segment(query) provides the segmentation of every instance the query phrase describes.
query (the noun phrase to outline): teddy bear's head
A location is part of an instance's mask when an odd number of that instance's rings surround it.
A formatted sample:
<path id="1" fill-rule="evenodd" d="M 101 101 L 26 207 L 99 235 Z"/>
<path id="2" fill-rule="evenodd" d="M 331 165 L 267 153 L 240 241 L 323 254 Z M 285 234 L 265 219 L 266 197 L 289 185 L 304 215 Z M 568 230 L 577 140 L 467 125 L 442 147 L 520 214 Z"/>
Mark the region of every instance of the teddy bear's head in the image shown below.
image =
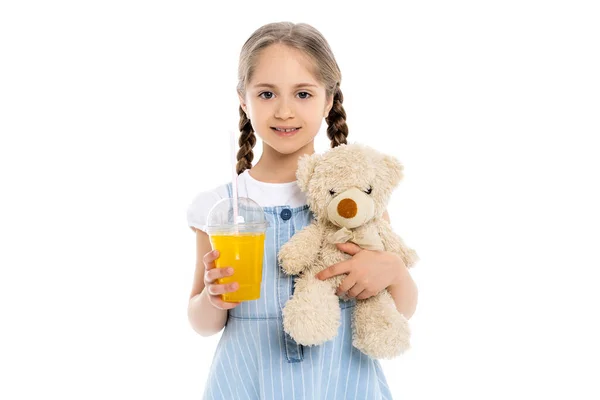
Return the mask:
<path id="1" fill-rule="evenodd" d="M 352 229 L 362 225 L 372 219 L 381 217 L 385 211 L 393 189 L 398 185 L 403 176 L 403 166 L 396 158 L 381 153 L 367 146 L 359 144 L 348 144 L 338 146 L 322 154 L 305 155 L 300 158 L 296 175 L 300 189 L 306 194 L 308 203 L 315 217 L 320 223 L 329 221 L 337 226 Z"/>

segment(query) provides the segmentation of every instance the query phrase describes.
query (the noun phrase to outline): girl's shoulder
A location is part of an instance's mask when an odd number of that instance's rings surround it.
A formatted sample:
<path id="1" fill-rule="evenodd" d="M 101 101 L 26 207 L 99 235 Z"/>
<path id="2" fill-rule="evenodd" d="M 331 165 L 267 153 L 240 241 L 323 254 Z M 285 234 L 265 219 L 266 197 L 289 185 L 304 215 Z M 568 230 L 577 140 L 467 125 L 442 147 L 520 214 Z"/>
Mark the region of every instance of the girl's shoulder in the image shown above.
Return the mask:
<path id="1" fill-rule="evenodd" d="M 206 231 L 206 225 L 208 213 L 215 204 L 222 199 L 229 197 L 228 190 L 228 184 L 224 184 L 210 190 L 201 191 L 196 194 L 187 208 L 187 222 L 189 227 L 195 232 L 196 229 Z"/>

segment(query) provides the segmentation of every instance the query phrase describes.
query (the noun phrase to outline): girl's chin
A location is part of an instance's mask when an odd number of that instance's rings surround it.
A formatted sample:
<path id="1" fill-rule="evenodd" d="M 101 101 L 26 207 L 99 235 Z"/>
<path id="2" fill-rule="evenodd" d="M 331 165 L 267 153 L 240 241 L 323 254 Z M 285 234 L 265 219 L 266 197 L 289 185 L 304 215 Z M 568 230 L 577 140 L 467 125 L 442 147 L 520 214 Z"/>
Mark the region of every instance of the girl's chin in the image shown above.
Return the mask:
<path id="1" fill-rule="evenodd" d="M 289 155 L 294 154 L 306 148 L 306 145 L 302 145 L 298 143 L 294 143 L 293 141 L 282 141 L 276 140 L 269 143 L 264 143 L 269 145 L 274 151 L 282 155 Z"/>

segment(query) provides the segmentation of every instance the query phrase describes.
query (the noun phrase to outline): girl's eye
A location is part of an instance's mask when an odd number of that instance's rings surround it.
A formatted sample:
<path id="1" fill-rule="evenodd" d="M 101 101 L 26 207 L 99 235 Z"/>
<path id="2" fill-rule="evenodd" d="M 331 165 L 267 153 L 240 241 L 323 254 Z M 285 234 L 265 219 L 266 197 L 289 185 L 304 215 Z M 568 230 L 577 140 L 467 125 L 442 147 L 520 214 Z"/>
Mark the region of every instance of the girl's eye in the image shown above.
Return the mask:
<path id="1" fill-rule="evenodd" d="M 259 98 L 260 97 L 264 99 L 272 99 L 274 95 L 272 92 L 267 91 L 259 94 Z M 298 95 L 299 95 L 301 99 L 307 99 L 313 96 L 310 93 L 306 92 L 299 92 Z"/>
<path id="2" fill-rule="evenodd" d="M 372 190 L 372 188 L 370 187 L 365 191 L 363 191 L 367 194 L 371 194 Z"/>
<path id="3" fill-rule="evenodd" d="M 265 94 L 267 94 L 271 95 L 267 98 L 265 99 L 269 99 L 272 98 L 273 93 L 271 92 L 263 92 L 259 94 L 259 98 L 260 97 L 264 99 L 266 97 L 261 97 Z"/>
<path id="4" fill-rule="evenodd" d="M 329 191 L 330 195 L 334 196 L 335 195 L 335 191 L 333 190 L 331 190 Z"/>

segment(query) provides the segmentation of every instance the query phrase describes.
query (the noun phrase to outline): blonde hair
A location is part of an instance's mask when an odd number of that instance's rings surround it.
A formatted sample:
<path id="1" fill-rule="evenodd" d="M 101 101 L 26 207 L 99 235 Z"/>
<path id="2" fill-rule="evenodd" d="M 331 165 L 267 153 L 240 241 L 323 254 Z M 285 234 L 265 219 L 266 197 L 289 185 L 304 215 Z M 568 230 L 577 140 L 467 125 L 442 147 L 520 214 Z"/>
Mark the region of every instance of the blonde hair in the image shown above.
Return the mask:
<path id="1" fill-rule="evenodd" d="M 237 92 L 244 99 L 246 92 L 246 87 L 252 78 L 261 51 L 271 45 L 280 43 L 303 52 L 315 62 L 315 78 L 325 86 L 327 99 L 333 96 L 333 105 L 326 119 L 328 137 L 331 141 L 331 148 L 347 143 L 348 128 L 346 122 L 346 114 L 342 105 L 343 101 L 343 95 L 340 88 L 341 78 L 341 72 L 330 47 L 323 35 L 317 29 L 306 23 L 279 22 L 266 24 L 255 31 L 244 44 L 241 50 L 239 62 Z M 239 124 L 240 135 L 239 142 L 240 149 L 237 154 L 237 173 L 241 174 L 244 170 L 252 168 L 253 154 L 252 150 L 256 143 L 256 139 L 251 122 L 240 105 L 239 110 L 240 119 Z"/>

